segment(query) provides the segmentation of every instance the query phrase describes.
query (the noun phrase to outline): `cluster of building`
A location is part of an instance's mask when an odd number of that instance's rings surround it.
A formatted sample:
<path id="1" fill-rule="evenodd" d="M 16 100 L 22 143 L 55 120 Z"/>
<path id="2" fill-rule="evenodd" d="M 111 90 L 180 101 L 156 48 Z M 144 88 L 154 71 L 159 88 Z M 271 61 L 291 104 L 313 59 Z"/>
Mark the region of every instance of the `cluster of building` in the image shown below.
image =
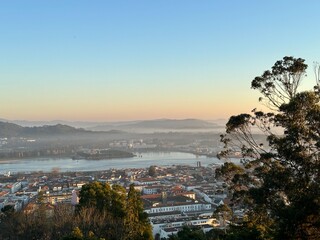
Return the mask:
<path id="1" fill-rule="evenodd" d="M 200 161 L 196 167 L 185 166 L 159 167 L 156 168 L 157 178 L 141 178 L 137 177 L 132 180 L 138 190 L 142 193 L 141 197 L 144 203 L 144 208 L 147 213 L 152 224 L 154 235 L 158 235 L 160 239 L 169 237 L 170 235 L 175 234 L 185 225 L 192 226 L 200 226 L 206 232 L 218 227 L 226 227 L 222 224 L 221 219 L 213 218 L 213 213 L 216 207 L 228 200 L 228 186 L 223 182 L 217 181 L 214 176 L 215 167 L 201 167 Z"/>
<path id="2" fill-rule="evenodd" d="M 10 175 L 6 174 L 6 176 L 8 179 L 7 181 L 3 181 L 3 179 L 0 183 L 0 209 L 2 209 L 7 206 L 11 206 L 14 210 L 19 211 L 26 207 L 29 202 L 30 202 L 32 198 L 37 195 L 37 191 L 33 191 L 27 187 L 28 183 L 22 179 L 18 181 L 11 181 Z"/>
<path id="3" fill-rule="evenodd" d="M 185 144 L 179 145 L 181 144 L 175 144 L 174 142 L 170 142 L 152 139 L 131 139 L 129 140 L 115 140 L 109 143 L 109 147 L 112 149 L 117 149 L 137 151 L 145 151 L 158 149 L 159 150 L 175 151 L 182 152 L 187 152 L 197 154 L 197 155 L 216 156 L 217 152 L 220 150 L 221 146 L 213 147 L 206 146 L 205 148 L 201 142 L 197 141 L 191 143 Z"/>
<path id="4" fill-rule="evenodd" d="M 50 176 L 36 174 L 20 175 L 10 175 L 10 173 L 6 173 L 3 177 L 0 178 L 0 209 L 10 205 L 15 211 L 20 211 L 29 208 L 33 208 L 35 207 L 30 205 L 36 205 L 39 194 L 40 192 L 44 198 L 46 204 L 50 207 L 49 205 L 54 205 L 58 203 L 64 203 L 71 204 L 72 192 L 80 190 L 83 185 L 92 180 L 90 176 L 73 177 L 67 176 L 53 176 L 53 174 L 49 174 Z"/>
<path id="5" fill-rule="evenodd" d="M 138 140 L 116 140 L 109 143 L 109 147 L 112 148 L 120 148 L 137 150 L 144 149 L 142 150 L 149 149 L 155 149 L 157 146 L 158 145 L 151 142 L 144 142 L 143 138 Z"/>
<path id="6" fill-rule="evenodd" d="M 226 183 L 216 180 L 214 174 L 216 166 L 202 167 L 200 161 L 196 167 L 180 165 L 167 167 L 155 167 L 155 172 L 151 173 L 149 168 L 131 169 L 124 169 L 120 170 L 112 169 L 98 172 L 56 173 L 52 172 L 45 175 L 41 174 L 30 174 L 22 176 L 4 176 L 0 178 L 0 209 L 10 204 L 17 211 L 24 209 L 32 209 L 40 192 L 49 209 L 53 206 L 60 203 L 71 204 L 77 204 L 78 199 L 76 194 L 84 184 L 93 181 L 107 182 L 111 184 L 118 184 L 128 188 L 130 184 L 134 183 L 136 189 L 140 191 L 145 211 L 148 215 L 153 228 L 153 234 L 157 235 L 161 238 L 167 238 L 172 234 L 176 234 L 184 225 L 193 225 L 200 226 L 205 231 L 209 231 L 214 228 L 221 227 L 226 227 L 222 224 L 221 219 L 213 218 L 213 213 L 217 206 L 228 201 L 228 187 Z"/>

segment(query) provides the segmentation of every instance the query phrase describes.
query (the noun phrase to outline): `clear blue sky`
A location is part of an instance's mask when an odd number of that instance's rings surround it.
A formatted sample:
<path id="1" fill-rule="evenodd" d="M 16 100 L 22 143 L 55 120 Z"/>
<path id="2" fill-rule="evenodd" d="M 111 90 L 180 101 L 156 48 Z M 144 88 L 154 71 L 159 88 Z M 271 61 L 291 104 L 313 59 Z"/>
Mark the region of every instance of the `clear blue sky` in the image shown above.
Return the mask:
<path id="1" fill-rule="evenodd" d="M 313 61 L 320 61 L 320 40 L 319 21 L 320 1 L 315 0 L 303 1 L 253 1 L 213 1 L 134 0 L 130 1 L 41 1 L 0 1 L 0 118 L 15 119 L 44 120 L 62 119 L 67 120 L 92 120 L 105 121 L 162 118 L 200 118 L 204 119 L 227 118 L 233 114 L 248 112 L 259 104 L 257 100 L 259 94 L 250 88 L 250 83 L 253 78 L 272 66 L 275 61 L 287 55 L 304 58 L 309 66 L 309 70 L 305 88 L 311 87 L 314 83 L 312 68 Z"/>

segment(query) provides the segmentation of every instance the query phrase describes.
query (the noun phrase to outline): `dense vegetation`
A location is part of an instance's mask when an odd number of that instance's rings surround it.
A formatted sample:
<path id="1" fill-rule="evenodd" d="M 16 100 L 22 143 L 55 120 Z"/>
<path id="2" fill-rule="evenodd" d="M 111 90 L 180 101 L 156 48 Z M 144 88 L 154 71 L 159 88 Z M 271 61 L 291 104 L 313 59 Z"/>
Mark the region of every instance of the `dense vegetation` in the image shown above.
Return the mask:
<path id="1" fill-rule="evenodd" d="M 151 226 L 148 220 L 147 214 L 143 212 L 143 205 L 138 193 L 131 184 L 128 194 L 124 188 L 118 185 L 103 184 L 99 182 L 94 182 L 83 186 L 80 192 L 80 203 L 74 208 L 70 205 L 58 205 L 53 208 L 44 203 L 41 193 L 38 199 L 38 208 L 34 210 L 30 210 L 22 212 L 15 212 L 10 208 L 3 209 L 3 214 L 1 220 L 1 224 L 0 239 L 36 239 L 47 240 L 60 239 L 69 240 L 73 239 L 82 240 L 88 239 L 93 240 L 97 239 L 116 240 L 148 240 L 153 239 L 152 235 Z"/>

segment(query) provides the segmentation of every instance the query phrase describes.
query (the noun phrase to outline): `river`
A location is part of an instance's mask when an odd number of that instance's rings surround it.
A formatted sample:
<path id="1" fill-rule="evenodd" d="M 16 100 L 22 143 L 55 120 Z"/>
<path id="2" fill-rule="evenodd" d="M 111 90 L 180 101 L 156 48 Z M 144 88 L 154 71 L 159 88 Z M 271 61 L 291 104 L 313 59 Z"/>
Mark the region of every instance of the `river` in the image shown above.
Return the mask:
<path id="1" fill-rule="evenodd" d="M 54 169 L 59 169 L 60 172 L 89 171 L 96 171 L 105 170 L 113 168 L 115 169 L 134 168 L 145 168 L 154 165 L 160 166 L 183 165 L 187 165 L 196 166 L 198 161 L 200 162 L 202 166 L 206 166 L 210 164 L 222 164 L 222 162 L 216 158 L 210 158 L 203 156 L 196 156 L 190 153 L 172 152 L 149 152 L 147 153 L 137 154 L 137 157 L 131 158 L 112 159 L 100 160 L 73 160 L 70 158 L 39 158 L 23 159 L 0 161 L 0 175 L 9 171 L 13 173 L 16 172 L 24 172 L 26 173 L 39 171 L 48 172 L 52 171 Z"/>

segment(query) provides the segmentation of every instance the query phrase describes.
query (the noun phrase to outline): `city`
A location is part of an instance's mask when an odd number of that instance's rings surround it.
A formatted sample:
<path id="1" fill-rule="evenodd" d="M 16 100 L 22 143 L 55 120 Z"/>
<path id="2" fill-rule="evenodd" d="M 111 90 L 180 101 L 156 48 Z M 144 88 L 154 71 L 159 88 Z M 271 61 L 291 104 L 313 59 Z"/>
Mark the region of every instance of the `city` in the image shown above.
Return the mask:
<path id="1" fill-rule="evenodd" d="M 0 240 L 320 240 L 320 76 L 319 17 L 320 1 L 249 1 L 175 0 L 171 1 L 147 0 L 130 1 L 76 0 L 60 1 L 17 0 L 0 2 Z"/>
<path id="2" fill-rule="evenodd" d="M 46 204 L 46 211 L 53 211 L 54 206 L 61 204 L 76 205 L 77 201 L 73 202 L 73 195 L 81 190 L 83 185 L 93 181 L 98 181 L 103 183 L 116 184 L 120 185 L 128 189 L 130 184 L 134 183 L 135 187 L 141 194 L 144 206 L 144 211 L 147 212 L 152 226 L 154 236 L 159 236 L 159 239 L 167 239 L 170 235 L 175 234 L 185 225 L 192 226 L 200 226 L 206 232 L 216 228 L 224 229 L 228 223 L 218 215 L 214 216 L 215 209 L 220 205 L 230 201 L 230 197 L 227 183 L 220 179 L 215 179 L 215 169 L 219 166 L 202 167 L 199 161 L 197 167 L 193 167 L 181 165 L 166 167 L 151 166 L 148 168 L 134 169 L 124 169 L 120 170 L 112 169 L 104 171 L 94 172 L 74 172 L 62 173 L 53 171 L 49 173 L 45 173 L 20 174 L 12 175 L 8 173 L 0 178 L 0 209 L 10 205 L 17 211 L 31 211 L 37 207 L 36 201 L 40 192 L 42 193 Z M 232 217 L 239 219 L 243 218 L 243 209 L 238 209 L 234 212 L 238 214 Z"/>

